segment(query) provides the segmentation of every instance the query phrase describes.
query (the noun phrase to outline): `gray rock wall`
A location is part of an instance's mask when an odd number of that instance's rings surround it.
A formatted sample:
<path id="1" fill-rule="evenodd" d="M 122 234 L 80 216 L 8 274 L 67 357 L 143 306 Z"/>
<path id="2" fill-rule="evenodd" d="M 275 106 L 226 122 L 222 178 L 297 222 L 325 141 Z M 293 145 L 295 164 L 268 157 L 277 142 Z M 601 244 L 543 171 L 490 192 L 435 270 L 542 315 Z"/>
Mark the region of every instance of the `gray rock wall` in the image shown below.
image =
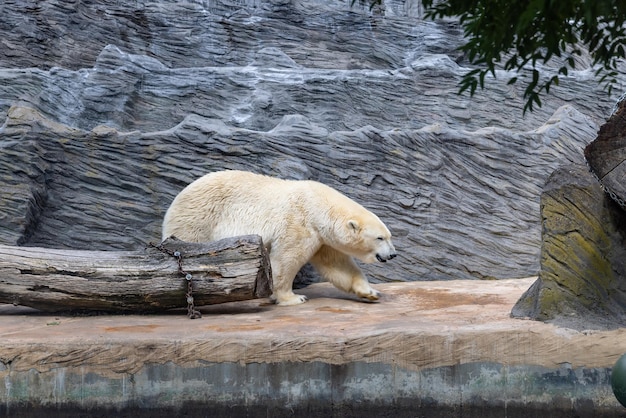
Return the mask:
<path id="1" fill-rule="evenodd" d="M 229 168 L 243 169 L 290 178 L 319 180 L 335 187 L 376 212 L 392 228 L 400 256 L 384 266 L 365 266 L 368 275 L 382 281 L 518 277 L 538 274 L 540 236 L 539 195 L 546 178 L 561 164 L 582 161 L 582 148 L 592 140 L 614 103 L 597 86 L 583 56 L 579 70 L 563 80 L 538 112 L 522 115 L 522 89 L 506 85 L 508 78 L 503 72 L 474 98 L 457 95 L 457 82 L 469 66 L 455 48 L 463 42 L 457 22 L 422 22 L 419 4 L 394 2 L 374 10 L 337 1 L 112 1 L 79 2 L 48 0 L 34 3 L 7 1 L 0 6 L 0 169 L 0 243 L 86 249 L 132 249 L 160 239 L 160 221 L 171 200 L 188 182 L 209 171 Z"/>

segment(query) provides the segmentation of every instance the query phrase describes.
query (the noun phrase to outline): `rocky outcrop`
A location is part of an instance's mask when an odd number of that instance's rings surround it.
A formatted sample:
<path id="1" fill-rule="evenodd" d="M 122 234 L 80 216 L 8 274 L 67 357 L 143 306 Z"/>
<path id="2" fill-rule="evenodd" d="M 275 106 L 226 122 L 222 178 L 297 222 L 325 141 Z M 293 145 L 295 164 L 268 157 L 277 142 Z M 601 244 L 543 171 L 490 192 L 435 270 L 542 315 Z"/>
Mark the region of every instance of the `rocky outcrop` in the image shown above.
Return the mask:
<path id="1" fill-rule="evenodd" d="M 373 10 L 336 1 L 267 0 L 234 3 L 222 1 L 137 1 L 130 4 L 104 0 L 89 3 L 46 0 L 27 6 L 11 1 L 0 4 L 0 114 L 5 115 L 0 130 L 0 242 L 5 244 L 102 250 L 117 249 L 131 250 L 159 239 L 162 215 L 174 196 L 189 182 L 211 170 L 237 168 L 290 178 L 309 178 L 330 184 L 376 212 L 392 228 L 400 257 L 384 266 L 366 266 L 368 275 L 380 281 L 520 277 L 538 273 L 540 236 L 539 195 L 546 178 L 560 165 L 582 161 L 581 149 L 594 138 L 597 128 L 613 104 L 589 76 L 589 63 L 583 55 L 577 68 L 554 89 L 538 111 L 522 116 L 522 87 L 507 85 L 508 75 L 501 71 L 477 97 L 457 96 L 457 84 L 468 65 L 456 49 L 463 41 L 456 21 L 422 22 L 418 2 L 385 2 L 385 8 Z"/>
<path id="2" fill-rule="evenodd" d="M 542 321 L 548 321 L 574 328 L 614 328 L 626 325 L 626 213 L 605 194 L 597 180 L 584 165 L 562 167 L 551 175 L 542 194 L 541 201 L 542 230 L 541 269 L 539 278 L 514 306 L 512 317 L 528 317 Z"/>

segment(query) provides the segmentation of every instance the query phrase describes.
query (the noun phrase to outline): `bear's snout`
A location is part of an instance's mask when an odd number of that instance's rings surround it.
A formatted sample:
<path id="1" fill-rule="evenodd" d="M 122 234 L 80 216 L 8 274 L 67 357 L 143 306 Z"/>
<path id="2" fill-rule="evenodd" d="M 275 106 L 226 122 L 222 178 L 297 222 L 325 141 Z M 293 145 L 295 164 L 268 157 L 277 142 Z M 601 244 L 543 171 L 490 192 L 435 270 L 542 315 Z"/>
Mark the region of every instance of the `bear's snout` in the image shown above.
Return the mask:
<path id="1" fill-rule="evenodd" d="M 385 257 L 383 257 L 379 254 L 377 252 L 376 256 L 377 260 L 381 262 L 385 262 L 388 260 L 390 260 L 396 257 L 397 255 L 396 253 L 392 253 Z"/>

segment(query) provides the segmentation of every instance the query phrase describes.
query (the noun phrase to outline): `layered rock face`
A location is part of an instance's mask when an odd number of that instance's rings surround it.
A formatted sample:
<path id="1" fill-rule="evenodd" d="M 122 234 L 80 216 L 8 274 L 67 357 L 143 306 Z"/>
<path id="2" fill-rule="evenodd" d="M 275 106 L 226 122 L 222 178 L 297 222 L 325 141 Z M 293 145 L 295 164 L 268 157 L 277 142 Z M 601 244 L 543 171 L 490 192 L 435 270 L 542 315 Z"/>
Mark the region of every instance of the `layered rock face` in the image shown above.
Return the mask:
<path id="1" fill-rule="evenodd" d="M 189 182 L 211 170 L 242 169 L 289 178 L 318 180 L 336 188 L 375 212 L 391 228 L 399 255 L 391 264 L 366 266 L 367 275 L 381 281 L 519 277 L 538 274 L 540 241 L 539 195 L 545 180 L 559 165 L 582 161 L 582 150 L 593 138 L 615 102 L 599 89 L 586 60 L 544 100 L 544 108 L 523 116 L 522 87 L 507 85 L 508 76 L 502 73 L 474 98 L 457 95 L 457 84 L 469 65 L 456 49 L 464 40 L 456 21 L 423 22 L 418 2 L 390 2 L 376 10 L 337 1 L 132 1 L 77 2 L 50 0 L 33 3 L 7 0 L 0 5 L 0 167 L 0 242 L 4 244 L 86 249 L 133 249 L 159 239 L 162 216 L 175 195 Z"/>

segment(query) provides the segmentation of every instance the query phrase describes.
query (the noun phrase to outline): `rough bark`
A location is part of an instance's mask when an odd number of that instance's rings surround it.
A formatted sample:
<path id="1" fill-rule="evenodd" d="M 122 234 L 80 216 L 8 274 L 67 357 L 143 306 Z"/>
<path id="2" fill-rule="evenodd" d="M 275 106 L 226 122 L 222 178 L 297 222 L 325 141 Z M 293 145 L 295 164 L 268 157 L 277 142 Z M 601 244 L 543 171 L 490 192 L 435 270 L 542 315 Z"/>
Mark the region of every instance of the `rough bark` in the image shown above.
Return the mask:
<path id="1" fill-rule="evenodd" d="M 548 180 L 541 198 L 542 233 L 541 268 L 538 279 L 519 300 L 511 312 L 514 317 L 527 317 L 542 321 L 550 321 L 578 329 L 601 328 L 613 328 L 626 325 L 626 213 L 604 193 L 600 185 L 583 164 L 560 168 Z"/>
<path id="2" fill-rule="evenodd" d="M 209 243 L 190 243 L 172 239 L 164 241 L 161 249 L 150 246 L 140 251 L 86 251 L 4 246 L 0 244 L 0 302 L 27 306 L 48 312 L 69 311 L 154 312 L 174 308 L 186 307 L 187 280 L 180 274 L 178 260 L 172 254 L 178 250 L 181 254 L 181 264 L 184 271 L 192 275 L 194 305 L 198 306 L 265 297 L 271 295 L 271 276 L 269 260 L 260 237 L 252 235 L 231 238 Z"/>

